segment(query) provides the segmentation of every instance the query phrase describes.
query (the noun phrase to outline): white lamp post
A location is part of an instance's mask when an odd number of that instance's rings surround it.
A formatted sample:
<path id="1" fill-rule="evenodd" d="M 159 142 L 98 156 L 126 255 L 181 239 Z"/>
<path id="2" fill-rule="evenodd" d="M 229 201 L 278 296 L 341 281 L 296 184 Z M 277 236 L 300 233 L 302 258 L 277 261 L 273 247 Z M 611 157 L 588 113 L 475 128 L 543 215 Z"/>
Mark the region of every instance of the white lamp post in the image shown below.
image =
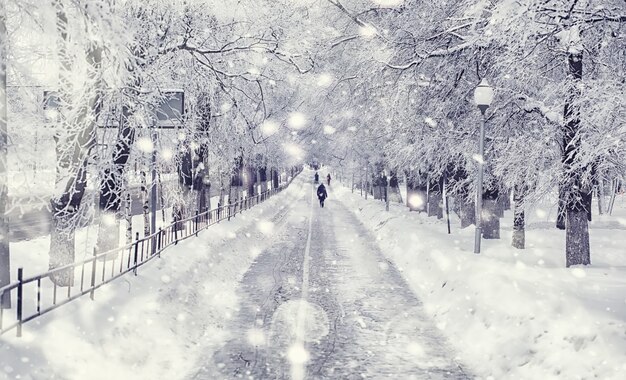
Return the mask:
<path id="1" fill-rule="evenodd" d="M 484 162 L 484 150 L 485 128 L 485 112 L 492 102 L 493 98 L 493 89 L 484 77 L 474 91 L 474 100 L 481 112 L 482 118 L 480 126 L 479 149 L 479 156 L 477 159 L 479 166 L 476 203 L 475 238 L 474 253 L 480 253 L 482 226 L 482 204 L 483 184 Z"/>

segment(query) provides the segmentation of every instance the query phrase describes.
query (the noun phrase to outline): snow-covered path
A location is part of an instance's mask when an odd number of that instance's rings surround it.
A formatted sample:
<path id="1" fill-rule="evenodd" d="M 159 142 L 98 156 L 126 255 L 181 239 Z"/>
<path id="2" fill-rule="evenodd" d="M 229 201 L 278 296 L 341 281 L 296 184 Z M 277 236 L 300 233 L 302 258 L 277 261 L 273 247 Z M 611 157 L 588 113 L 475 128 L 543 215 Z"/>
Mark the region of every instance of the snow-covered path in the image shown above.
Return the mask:
<path id="1" fill-rule="evenodd" d="M 241 281 L 237 290 L 239 303 L 236 314 L 226 327 L 228 337 L 223 347 L 212 347 L 205 358 L 202 354 L 190 379 L 236 378 L 240 376 L 258 379 L 314 379 L 391 378 L 414 379 L 452 379 L 469 377 L 453 359 L 454 355 L 430 319 L 425 316 L 420 303 L 392 263 L 386 260 L 376 246 L 373 237 L 347 207 L 333 197 L 332 188 L 325 208 L 320 208 L 314 198 L 314 189 L 311 184 L 292 205 L 274 219 L 273 243 L 258 256 Z"/>

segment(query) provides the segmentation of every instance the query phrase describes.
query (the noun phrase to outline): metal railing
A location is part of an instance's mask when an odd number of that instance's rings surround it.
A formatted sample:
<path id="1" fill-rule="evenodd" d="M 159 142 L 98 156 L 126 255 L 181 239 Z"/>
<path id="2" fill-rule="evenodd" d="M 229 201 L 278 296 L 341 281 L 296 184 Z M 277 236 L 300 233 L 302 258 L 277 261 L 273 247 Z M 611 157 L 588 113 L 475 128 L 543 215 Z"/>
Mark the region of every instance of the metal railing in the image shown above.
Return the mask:
<path id="1" fill-rule="evenodd" d="M 22 334 L 22 325 L 82 296 L 88 294 L 94 299 L 96 289 L 130 272 L 137 276 L 139 268 L 161 254 L 166 248 L 192 236 L 197 236 L 199 232 L 223 220 L 229 220 L 237 214 L 249 209 L 287 188 L 293 179 L 294 175 L 289 182 L 277 188 L 268 190 L 251 197 L 246 197 L 216 208 L 176 221 L 150 235 L 140 238 L 138 232 L 133 243 L 106 252 L 98 253 L 94 251 L 93 257 L 25 278 L 22 267 L 17 269 L 17 281 L 0 288 L 0 306 L 5 297 L 15 300 L 16 308 L 14 313 L 0 307 L 0 335 L 14 329 L 19 338 Z M 69 279 L 69 285 L 57 285 L 55 278 Z"/>

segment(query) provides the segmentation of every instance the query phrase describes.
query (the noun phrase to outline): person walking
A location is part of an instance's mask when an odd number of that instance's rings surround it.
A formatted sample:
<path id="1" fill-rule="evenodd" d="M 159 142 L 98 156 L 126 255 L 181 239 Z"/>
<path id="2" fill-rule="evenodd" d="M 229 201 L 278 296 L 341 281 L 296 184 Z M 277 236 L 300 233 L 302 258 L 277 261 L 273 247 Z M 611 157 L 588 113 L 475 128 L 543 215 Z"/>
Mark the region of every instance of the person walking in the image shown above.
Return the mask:
<path id="1" fill-rule="evenodd" d="M 317 189 L 317 195 L 320 203 L 320 207 L 324 208 L 324 202 L 328 195 L 325 187 L 323 183 L 321 183 Z"/>
<path id="2" fill-rule="evenodd" d="M 314 176 L 314 183 L 316 183 L 316 185 L 319 181 L 319 174 L 316 172 Z"/>
<path id="3" fill-rule="evenodd" d="M 327 182 L 328 186 L 330 186 L 331 178 L 330 172 L 329 174 L 328 172 L 327 178 Z"/>

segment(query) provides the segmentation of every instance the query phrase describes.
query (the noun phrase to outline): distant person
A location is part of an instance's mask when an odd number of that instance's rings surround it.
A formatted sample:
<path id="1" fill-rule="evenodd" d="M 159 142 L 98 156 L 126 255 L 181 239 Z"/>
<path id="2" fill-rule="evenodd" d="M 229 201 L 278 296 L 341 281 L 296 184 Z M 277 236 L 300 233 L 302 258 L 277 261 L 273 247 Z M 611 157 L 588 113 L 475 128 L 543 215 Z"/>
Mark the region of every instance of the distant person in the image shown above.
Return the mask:
<path id="1" fill-rule="evenodd" d="M 316 183 L 316 185 L 319 181 L 319 174 L 316 172 L 314 176 L 314 183 Z"/>
<path id="2" fill-rule="evenodd" d="M 329 174 L 328 172 L 327 178 L 327 182 L 328 186 L 330 186 L 331 178 L 330 172 Z"/>
<path id="3" fill-rule="evenodd" d="M 322 182 L 317 189 L 317 195 L 320 203 L 320 207 L 324 208 L 324 202 L 327 197 L 327 192 L 325 187 Z"/>

